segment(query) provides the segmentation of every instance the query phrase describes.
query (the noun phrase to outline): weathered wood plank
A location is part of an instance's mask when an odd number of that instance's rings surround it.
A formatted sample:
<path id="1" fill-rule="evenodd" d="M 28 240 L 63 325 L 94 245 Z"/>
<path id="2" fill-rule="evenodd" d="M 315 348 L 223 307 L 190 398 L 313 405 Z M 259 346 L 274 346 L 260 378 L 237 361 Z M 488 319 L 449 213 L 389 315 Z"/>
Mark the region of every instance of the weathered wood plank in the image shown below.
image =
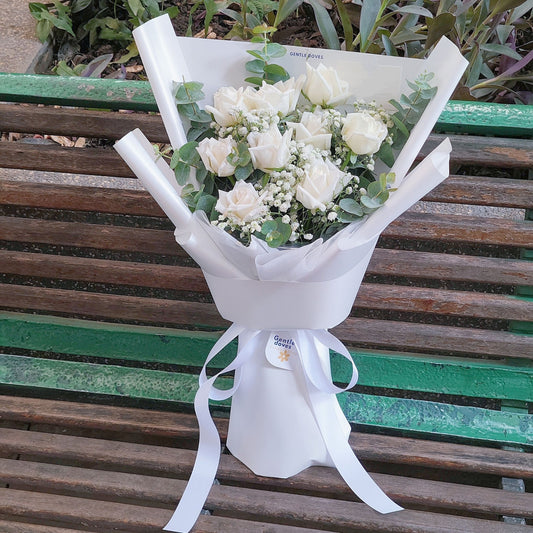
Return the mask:
<path id="1" fill-rule="evenodd" d="M 6 205 L 16 205 L 32 207 L 94 211 L 96 205 L 101 213 L 119 213 L 158 216 L 165 216 L 147 191 L 118 189 L 12 181 L 0 181 L 0 202 Z M 524 209 L 533 207 L 532 193 L 533 184 L 527 180 L 452 175 L 423 199 L 427 201 L 518 208 Z"/>
<path id="2" fill-rule="evenodd" d="M 471 176 L 460 176 L 452 175 L 422 199 L 426 201 L 504 207 L 527 209 L 533 207 L 533 184 L 526 180 Z"/>
<path id="3" fill-rule="evenodd" d="M 35 521 L 58 523 L 75 526 L 83 524 L 84 528 L 93 528 L 99 532 L 118 531 L 129 533 L 160 533 L 163 527 L 170 518 L 172 511 L 168 508 L 163 509 L 154 507 L 140 506 L 79 498 L 5 489 L 0 489 L 1 510 L 4 515 Z M 192 531 L 196 533 L 249 533 L 251 528 L 259 533 L 303 533 L 301 529 L 281 524 L 267 524 L 250 520 L 240 520 L 220 516 L 216 517 L 201 515 Z M 313 529 L 306 530 L 310 533 L 320 533 Z M 509 533 L 514 533 L 511 529 Z"/>
<path id="4" fill-rule="evenodd" d="M 217 511 L 214 516 L 201 516 L 194 532 L 247 533 L 251 530 L 260 533 L 297 533 L 297 526 L 311 533 L 317 533 L 316 526 L 322 531 L 364 531 L 381 532 L 402 531 L 406 533 L 475 533 L 482 531 L 489 533 L 529 533 L 533 527 L 499 523 L 499 522 L 447 515 L 439 517 L 433 513 L 408 510 L 388 515 L 380 515 L 362 504 L 302 496 L 272 493 L 235 487 L 213 487 L 213 493 L 227 494 L 232 497 L 222 501 L 218 507 L 211 497 L 206 504 Z M 79 523 L 80 520 L 89 527 L 105 528 L 133 533 L 151 533 L 159 530 L 170 516 L 172 510 L 76 498 L 5 489 L 0 489 L 3 505 L 7 515 L 60 520 L 67 523 Z M 258 516 L 268 518 L 266 523 L 257 521 Z"/>
<path id="5" fill-rule="evenodd" d="M 451 136 L 453 150 L 451 156 L 451 162 L 456 164 L 488 167 L 511 168 L 521 168 L 528 169 L 533 167 L 533 140 L 527 139 L 514 139 L 495 137 Z M 419 160 L 428 155 L 441 142 L 448 136 L 436 134 L 430 136 L 418 156 Z"/>
<path id="6" fill-rule="evenodd" d="M 79 533 L 80 529 L 68 529 L 41 524 L 32 524 L 25 522 L 20 522 L 8 521 L 0 519 L 0 530 L 4 533 Z M 85 533 L 99 533 L 94 530 L 90 531 L 85 529 Z"/>
<path id="7" fill-rule="evenodd" d="M 78 291 L 0 284 L 1 306 L 8 309 L 26 309 L 44 311 L 54 314 L 66 314 L 79 317 L 91 317 L 101 319 L 117 319 L 135 322 L 217 328 L 228 327 L 228 322 L 221 318 L 213 304 L 118 295 L 110 295 Z M 430 350 L 528 358 L 533 358 L 533 344 L 529 337 L 507 332 L 391 321 L 356 318 L 349 318 L 332 330 L 343 341 L 359 346 L 371 346 L 388 348 Z"/>
<path id="8" fill-rule="evenodd" d="M 136 263 L 132 264 L 118 261 L 83 260 L 82 258 L 70 258 L 75 260 L 61 261 L 61 256 L 51 256 L 56 259 L 52 263 L 39 261 L 41 254 L 19 254 L 0 251 L 3 272 L 16 274 L 114 284 L 161 288 L 208 293 L 208 287 L 200 269 L 187 267 Z M 509 296 L 454 290 L 445 290 L 395 285 L 363 283 L 354 304 L 354 309 L 374 309 L 484 318 L 528 321 L 533 319 L 533 302 Z"/>
<path id="9" fill-rule="evenodd" d="M 7 168 L 100 175 L 122 177 L 136 177 L 118 154 L 111 148 L 68 148 L 57 145 L 37 145 L 4 141 L 0 145 L 0 166 Z M 455 140 L 458 149 L 451 154 L 451 164 L 466 165 L 491 166 L 501 168 L 531 168 L 533 164 L 533 141 L 521 139 L 491 139 L 465 137 Z M 416 160 L 422 159 L 443 140 L 446 136 L 431 135 Z"/>
<path id="10" fill-rule="evenodd" d="M 127 501 L 140 504 L 175 504 L 178 495 L 184 491 L 185 480 L 167 479 L 137 474 L 86 469 L 70 466 L 0 459 L 0 476 L 12 489 L 45 492 L 62 491 L 72 496 L 111 501 Z M 443 512 L 460 510 L 467 515 L 489 516 L 494 519 L 501 515 L 520 516 L 526 518 L 533 518 L 533 494 L 510 494 L 498 489 L 470 486 L 381 474 L 372 475 L 382 488 L 400 505 L 418 508 L 429 508 Z M 250 475 L 240 462 L 227 460 L 233 467 L 232 483 L 253 484 L 266 490 L 298 492 L 323 497 L 335 495 L 337 499 L 356 499 L 335 469 L 312 468 L 290 480 L 269 480 Z M 227 492 L 233 490 L 226 487 L 213 489 L 208 503 L 223 508 Z"/>
<path id="11" fill-rule="evenodd" d="M 198 269 L 164 265 L 70 256 L 61 256 L 4 250 L 0 250 L 1 272 L 19 275 L 107 283 L 174 289 L 178 289 L 185 283 L 186 290 L 199 291 L 205 290 L 205 283 L 198 278 Z M 520 260 L 454 255 L 376 248 L 367 270 L 367 274 L 372 274 L 422 279 L 437 279 L 453 281 L 467 281 L 485 284 L 518 285 L 533 285 L 533 262 Z"/>
<path id="12" fill-rule="evenodd" d="M 120 113 L 105 111 L 78 109 L 74 110 L 60 107 L 27 105 L 23 106 L 19 105 L 0 104 L 0 115 L 2 119 L 2 131 L 22 133 L 34 133 L 96 138 L 104 138 L 116 140 L 120 138 L 136 128 L 140 128 L 147 137 L 153 142 L 170 143 L 160 116 L 146 113 Z"/>
<path id="13" fill-rule="evenodd" d="M 184 254 L 175 243 L 172 231 L 102 225 L 10 217 L 0 217 L 0 239 L 9 241 L 28 242 L 102 249 L 174 255 Z M 407 212 L 394 222 L 383 232 L 383 236 L 400 239 L 451 242 L 522 247 L 529 247 L 533 241 L 533 221 L 520 221 L 501 219 L 482 219 L 475 217 Z"/>
<path id="14" fill-rule="evenodd" d="M 58 145 L 36 145 L 17 142 L 0 141 L 0 167 L 20 169 L 94 175 L 134 178 L 135 176 L 126 164 L 112 148 L 83 148 L 65 147 Z"/>
<path id="15" fill-rule="evenodd" d="M 187 414 L 120 407 L 18 397 L 0 396 L 3 408 L 2 419 L 29 423 L 33 425 L 46 424 L 78 430 L 84 428 L 100 432 L 107 431 L 141 436 L 148 435 L 188 440 L 199 438 L 196 416 Z M 353 448 L 360 460 L 434 468 L 441 468 L 445 470 L 485 474 L 499 476 L 533 478 L 533 454 L 484 447 L 410 438 L 356 432 L 349 438 Z M 177 452 L 172 448 L 158 448 L 162 453 L 160 459 L 149 453 L 137 464 L 148 469 L 138 471 L 153 472 L 153 468 L 177 468 Z M 46 457 L 48 453 L 59 453 L 35 441 L 22 431 L 11 435 L 2 445 L 11 450 L 19 449 L 21 445 L 32 446 L 31 455 Z M 128 462 L 129 455 L 120 450 L 115 453 L 113 447 L 105 446 L 101 449 L 104 458 L 111 454 Z M 227 420 L 216 418 L 215 422 L 224 441 L 227 434 Z M 235 465 L 224 455 L 221 466 L 226 475 L 230 475 Z M 300 473 L 295 479 L 307 476 L 312 469 Z M 69 449 L 67 440 L 62 443 Z M 316 482 L 310 481 L 308 487 Z M 6 442 L 16 443 L 11 445 Z"/>
<path id="16" fill-rule="evenodd" d="M 459 242 L 465 243 L 474 242 L 481 244 L 493 244 L 503 246 L 510 246 L 529 247 L 533 241 L 533 222 L 491 218 L 481 218 L 470 216 L 407 212 L 398 219 L 390 224 L 383 234 L 384 236 L 402 239 Z"/>

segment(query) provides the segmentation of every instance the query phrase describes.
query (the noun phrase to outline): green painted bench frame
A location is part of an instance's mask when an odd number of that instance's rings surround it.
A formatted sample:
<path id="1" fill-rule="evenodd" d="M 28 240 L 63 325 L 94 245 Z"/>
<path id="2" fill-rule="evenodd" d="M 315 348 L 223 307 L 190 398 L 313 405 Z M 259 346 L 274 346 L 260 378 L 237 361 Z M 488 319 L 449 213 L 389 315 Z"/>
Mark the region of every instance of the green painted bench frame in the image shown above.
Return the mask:
<path id="1" fill-rule="evenodd" d="M 54 396 L 60 393 L 84 393 L 86 398 L 103 397 L 115 401 L 122 399 L 142 405 L 151 400 L 190 410 L 197 384 L 197 371 L 219 334 L 125 325 L 6 312 L 0 312 L 0 345 L 10 349 L 69 354 L 72 360 L 58 360 L 19 355 L 0 355 L 0 390 Z M 530 412 L 533 401 L 533 359 L 528 358 L 505 361 L 478 360 L 374 351 L 351 351 L 359 370 L 361 386 L 392 390 L 418 391 L 422 399 L 407 399 L 383 395 L 349 392 L 340 396 L 339 400 L 349 420 L 359 428 L 443 439 L 533 448 L 533 416 Z M 52 77 L 17 74 L 0 74 L 0 101 L 53 104 L 68 106 L 145 111 L 157 111 L 156 105 L 147 82 Z M 533 106 L 506 106 L 465 102 L 450 102 L 437 123 L 436 131 L 518 137 L 531 135 L 533 120 Z M 442 402 L 437 398 L 423 399 L 424 393 L 435 393 L 435 382 L 440 394 L 493 400 L 501 403 L 501 410 Z M 113 359 L 175 366 L 178 372 L 114 365 Z M 512 331 L 533 339 L 532 323 L 514 323 Z M 214 368 L 220 368 L 230 360 L 234 346 L 230 346 L 215 362 Z M 344 369 L 334 358 L 334 377 L 339 382 L 345 381 Z M 528 287 L 519 289 L 517 296 L 532 301 L 533 288 Z M 533 260 L 533 251 L 524 249 L 523 259 Z M 227 413 L 227 404 L 213 408 L 218 413 Z M 533 220 L 532 212 L 528 210 L 527 219 Z M 105 358 L 107 365 L 95 364 Z"/>

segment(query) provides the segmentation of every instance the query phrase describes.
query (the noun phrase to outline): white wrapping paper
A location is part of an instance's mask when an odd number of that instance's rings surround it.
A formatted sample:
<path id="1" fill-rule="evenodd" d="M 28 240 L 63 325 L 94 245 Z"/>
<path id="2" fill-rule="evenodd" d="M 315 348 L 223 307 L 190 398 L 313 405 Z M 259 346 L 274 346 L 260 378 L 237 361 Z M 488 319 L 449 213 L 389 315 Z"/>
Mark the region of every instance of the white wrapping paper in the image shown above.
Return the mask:
<path id="1" fill-rule="evenodd" d="M 138 129 L 116 143 L 116 148 L 176 226 L 175 238 L 202 268 L 220 314 L 233 323 L 214 346 L 201 373 L 195 408 L 201 429 L 197 458 L 190 481 L 166 530 L 186 533 L 192 528 L 207 497 L 218 466 L 220 441 L 208 407 L 209 399 L 233 398 L 227 443 L 229 450 L 258 475 L 288 477 L 311 465 L 335 466 L 358 497 L 383 514 L 401 509 L 382 492 L 360 464 L 348 444 L 349 425 L 336 400 L 336 393 L 350 389 L 357 380 L 357 371 L 346 348 L 327 331 L 347 318 L 379 236 L 386 226 L 447 177 L 451 145 L 447 139 L 411 172 L 407 173 L 467 65 L 452 43 L 443 38 L 427 60 L 408 59 L 287 46 L 288 54 L 279 61 L 294 77 L 305 72 L 305 62 L 336 67 L 358 98 L 374 99 L 383 104 L 407 91 L 406 80 L 413 80 L 424 71 L 433 72 L 438 90 L 393 166 L 397 189 L 383 207 L 361 221 L 352 224 L 325 242 L 318 241 L 298 248 L 271 249 L 262 241 L 253 238 L 248 248 L 208 222 L 204 214 L 191 215 L 181 199 L 168 164 L 155 159 L 148 142 Z M 175 81 L 203 81 L 207 104 L 220 86 L 242 86 L 250 43 L 177 38 L 166 15 L 140 26 L 133 32 L 173 147 L 185 143 L 184 128 L 177 112 L 172 93 Z M 352 365 L 353 377 L 343 390 L 332 383 L 328 351 L 332 349 L 344 356 Z M 216 376 L 207 379 L 206 366 L 220 350 L 238 336 L 238 354 L 232 363 Z M 220 391 L 213 385 L 219 375 L 235 371 L 234 385 L 230 391 Z"/>

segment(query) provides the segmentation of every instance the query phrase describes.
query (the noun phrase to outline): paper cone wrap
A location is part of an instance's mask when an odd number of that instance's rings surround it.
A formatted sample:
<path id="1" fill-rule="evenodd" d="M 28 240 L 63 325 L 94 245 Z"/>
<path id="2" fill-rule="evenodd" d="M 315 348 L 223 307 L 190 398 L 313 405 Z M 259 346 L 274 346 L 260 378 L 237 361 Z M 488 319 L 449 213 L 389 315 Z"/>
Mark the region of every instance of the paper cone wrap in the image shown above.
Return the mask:
<path id="1" fill-rule="evenodd" d="M 128 134 L 114 146 L 176 226 L 176 240 L 202 268 L 219 313 L 233 324 L 214 345 L 200 374 L 195 406 L 200 428 L 200 443 L 192 476 L 166 531 L 187 532 L 194 526 L 216 475 L 221 442 L 209 411 L 209 400 L 232 399 L 227 445 L 231 452 L 258 475 L 288 477 L 312 465 L 334 466 L 359 498 L 382 514 L 402 509 L 387 497 L 364 470 L 348 443 L 350 427 L 337 402 L 336 394 L 354 387 L 358 374 L 347 348 L 327 330 L 341 323 L 348 316 L 377 241 L 383 229 L 447 177 L 451 145 L 447 139 L 409 173 L 412 164 L 450 96 L 467 64 L 452 43 L 443 38 L 427 60 L 411 59 L 293 47 L 278 62 L 296 77 L 305 71 L 307 62 L 314 66 L 320 63 L 335 67 L 358 97 L 384 104 L 408 91 L 407 81 L 414 81 L 422 72 L 433 72 L 437 93 L 427 107 L 394 164 L 396 190 L 382 208 L 358 222 L 353 223 L 326 241 L 319 240 L 302 247 L 272 249 L 255 237 L 246 247 L 219 228 L 210 224 L 203 212 L 191 214 L 179 196 L 180 191 L 166 162 L 156 159 L 148 141 L 138 129 Z M 136 28 L 134 35 L 172 145 L 177 148 L 185 142 L 185 129 L 172 98 L 176 81 L 203 81 L 206 103 L 211 103 L 214 92 L 223 86 L 240 86 L 247 75 L 244 66 L 249 57 L 245 50 L 260 46 L 249 43 L 195 39 L 176 37 L 167 15 Z M 206 367 L 214 356 L 235 338 L 239 338 L 236 358 L 217 376 L 207 377 Z M 333 385 L 329 356 L 332 349 L 351 363 L 352 377 L 344 389 Z M 229 391 L 215 388 L 215 379 L 228 372 L 235 372 L 234 385 Z"/>

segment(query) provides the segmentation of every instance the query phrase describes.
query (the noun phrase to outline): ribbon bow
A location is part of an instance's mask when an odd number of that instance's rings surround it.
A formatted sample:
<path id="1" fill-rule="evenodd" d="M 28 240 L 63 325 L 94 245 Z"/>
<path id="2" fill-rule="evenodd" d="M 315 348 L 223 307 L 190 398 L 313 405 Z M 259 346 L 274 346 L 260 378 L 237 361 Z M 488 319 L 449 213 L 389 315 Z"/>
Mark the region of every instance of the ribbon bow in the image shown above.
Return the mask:
<path id="1" fill-rule="evenodd" d="M 317 330 L 295 330 L 294 335 L 298 363 L 303 371 L 311 410 L 332 462 L 353 492 L 364 502 L 382 514 L 402 510 L 377 486 L 356 457 L 336 420 L 317 398 L 322 393 L 336 394 L 351 389 L 358 380 L 357 369 L 346 347 L 335 337 L 325 329 Z M 214 345 L 207 358 L 199 377 L 200 386 L 195 397 L 194 405 L 200 429 L 199 447 L 191 476 L 177 508 L 164 530 L 177 533 L 189 533 L 198 518 L 215 479 L 220 457 L 220 437 L 209 410 L 209 399 L 221 401 L 230 398 L 239 387 L 242 368 L 254 353 L 254 344 L 251 340 L 258 336 L 269 335 L 270 331 L 251 330 L 234 323 Z M 340 354 L 348 360 L 352 367 L 352 376 L 346 388 L 338 387 L 332 382 L 329 357 L 317 349 L 315 340 Z M 213 377 L 207 378 L 206 368 L 210 361 L 237 336 L 241 339 L 236 357 L 227 367 Z M 214 384 L 219 376 L 235 371 L 234 384 L 229 390 L 218 389 Z"/>

